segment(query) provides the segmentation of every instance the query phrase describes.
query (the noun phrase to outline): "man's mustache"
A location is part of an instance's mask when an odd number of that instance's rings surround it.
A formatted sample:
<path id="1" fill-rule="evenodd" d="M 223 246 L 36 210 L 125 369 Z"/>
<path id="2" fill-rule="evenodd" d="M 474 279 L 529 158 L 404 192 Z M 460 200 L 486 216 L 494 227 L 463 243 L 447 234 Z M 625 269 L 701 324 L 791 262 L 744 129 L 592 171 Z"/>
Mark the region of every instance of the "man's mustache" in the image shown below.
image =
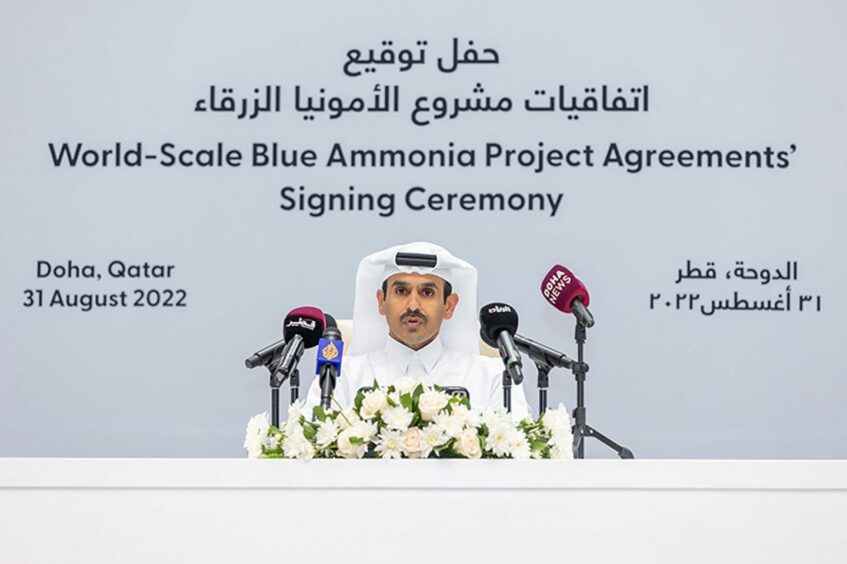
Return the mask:
<path id="1" fill-rule="evenodd" d="M 417 318 L 423 321 L 427 321 L 427 317 L 421 312 L 417 310 L 407 310 L 400 318 L 401 322 L 409 318 Z"/>

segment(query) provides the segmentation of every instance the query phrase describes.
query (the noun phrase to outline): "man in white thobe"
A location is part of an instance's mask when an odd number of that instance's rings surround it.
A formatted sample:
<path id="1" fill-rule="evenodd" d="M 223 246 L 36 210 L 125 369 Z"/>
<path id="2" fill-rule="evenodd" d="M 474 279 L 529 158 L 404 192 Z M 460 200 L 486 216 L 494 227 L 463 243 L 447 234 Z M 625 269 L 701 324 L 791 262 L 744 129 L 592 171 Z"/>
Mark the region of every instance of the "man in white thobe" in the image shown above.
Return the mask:
<path id="1" fill-rule="evenodd" d="M 504 367 L 501 359 L 480 356 L 476 301 L 477 273 L 475 268 L 437 245 L 422 242 L 393 247 L 365 257 L 360 263 L 357 278 L 353 320 L 354 335 L 350 346 L 346 349 L 333 400 L 343 407 L 349 406 L 360 388 L 373 386 L 374 382 L 387 387 L 403 375 L 423 381 L 424 385 L 459 386 L 468 390 L 472 407 L 503 406 L 502 376 Z M 522 385 L 512 386 L 512 412 L 516 420 L 530 414 Z M 317 377 L 310 387 L 306 403 L 307 412 L 320 403 L 320 387 Z"/>

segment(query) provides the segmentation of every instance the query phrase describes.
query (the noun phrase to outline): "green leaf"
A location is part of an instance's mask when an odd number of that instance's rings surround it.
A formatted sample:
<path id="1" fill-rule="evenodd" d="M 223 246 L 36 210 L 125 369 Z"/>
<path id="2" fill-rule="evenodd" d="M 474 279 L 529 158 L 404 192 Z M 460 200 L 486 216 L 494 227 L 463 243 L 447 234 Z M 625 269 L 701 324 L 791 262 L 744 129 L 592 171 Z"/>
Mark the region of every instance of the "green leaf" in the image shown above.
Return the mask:
<path id="1" fill-rule="evenodd" d="M 534 440 L 530 441 L 530 446 L 531 450 L 536 451 L 543 451 L 547 446 L 546 442 Z"/>
<path id="2" fill-rule="evenodd" d="M 400 396 L 402 406 L 407 409 L 407 410 L 412 411 L 412 407 L 413 401 L 411 395 L 407 393 Z"/>
<path id="3" fill-rule="evenodd" d="M 440 453 L 446 450 L 447 450 L 451 449 L 455 442 L 455 439 L 450 439 L 448 442 L 443 445 L 436 447 L 433 449 L 436 453 Z"/>
<path id="4" fill-rule="evenodd" d="M 328 418 L 324 410 L 320 405 L 316 405 L 313 409 L 313 417 L 318 420 L 323 422 Z"/>
<path id="5" fill-rule="evenodd" d="M 412 407 L 416 412 L 418 409 L 419 399 L 424 391 L 423 385 L 419 383 L 413 392 L 412 397 Z"/>
<path id="6" fill-rule="evenodd" d="M 316 434 L 316 426 L 310 423 L 306 423 L 302 425 L 305 438 L 309 440 L 310 442 L 314 441 Z"/>
<path id="7" fill-rule="evenodd" d="M 363 438 L 359 437 L 351 436 L 349 439 L 350 443 L 354 445 L 363 445 L 365 444 L 365 440 Z"/>

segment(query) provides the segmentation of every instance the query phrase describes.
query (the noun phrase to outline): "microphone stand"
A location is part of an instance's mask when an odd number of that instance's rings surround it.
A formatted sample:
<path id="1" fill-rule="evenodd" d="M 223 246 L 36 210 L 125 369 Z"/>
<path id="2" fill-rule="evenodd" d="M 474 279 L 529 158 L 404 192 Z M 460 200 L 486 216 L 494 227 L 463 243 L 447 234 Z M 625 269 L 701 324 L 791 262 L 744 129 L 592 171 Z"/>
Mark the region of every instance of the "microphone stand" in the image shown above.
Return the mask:
<path id="1" fill-rule="evenodd" d="M 536 367 L 538 376 L 537 384 L 539 395 L 539 414 L 542 416 L 547 409 L 547 399 L 549 384 L 549 373 L 552 367 L 546 363 L 535 361 L 534 363 Z"/>
<path id="2" fill-rule="evenodd" d="M 295 367 L 292 372 L 289 379 L 290 386 L 291 402 L 292 404 L 299 399 L 299 391 L 300 377 L 299 368 Z"/>
<path id="3" fill-rule="evenodd" d="M 271 402 L 271 424 L 279 429 L 279 391 L 282 381 L 277 378 L 275 366 L 267 365 L 270 372 Z"/>
<path id="4" fill-rule="evenodd" d="M 271 424 L 279 429 L 279 396 L 280 388 L 287 376 L 279 377 L 280 373 L 277 370 L 279 359 L 275 358 L 265 366 L 270 372 L 269 383 L 271 390 Z M 290 382 L 292 403 L 298 399 L 299 393 L 299 368 L 295 368 L 290 375 Z"/>
<path id="5" fill-rule="evenodd" d="M 577 362 L 573 364 L 572 370 L 576 378 L 577 388 L 577 405 L 573 412 L 575 423 L 573 427 L 575 458 L 584 460 L 584 437 L 592 437 L 614 450 L 621 459 L 633 459 L 634 455 L 631 450 L 616 443 L 588 425 L 586 421 L 586 410 L 584 402 L 584 390 L 585 378 L 589 367 L 584 362 L 584 346 L 586 339 L 586 326 L 577 321 L 575 332 L 575 338 L 577 345 Z"/>
<path id="6" fill-rule="evenodd" d="M 503 372 L 503 378 L 502 382 L 503 392 L 503 398 L 504 406 L 508 413 L 511 413 L 511 394 L 512 378 L 507 367 Z"/>

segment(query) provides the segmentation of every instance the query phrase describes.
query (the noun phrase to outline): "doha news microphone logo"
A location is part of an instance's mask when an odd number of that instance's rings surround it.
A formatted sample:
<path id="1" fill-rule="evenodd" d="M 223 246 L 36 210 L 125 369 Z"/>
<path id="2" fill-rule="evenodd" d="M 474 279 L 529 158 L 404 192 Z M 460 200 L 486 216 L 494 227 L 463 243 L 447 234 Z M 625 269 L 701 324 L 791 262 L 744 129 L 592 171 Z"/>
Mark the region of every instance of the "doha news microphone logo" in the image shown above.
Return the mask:
<path id="1" fill-rule="evenodd" d="M 548 278 L 543 290 L 543 295 L 551 304 L 555 305 L 559 297 L 566 287 L 573 281 L 570 275 L 566 271 L 558 269 Z"/>
<path id="2" fill-rule="evenodd" d="M 287 328 L 300 327 L 311 331 L 315 330 L 316 326 L 316 320 L 303 317 L 299 317 L 299 318 L 289 321 L 286 326 Z"/>
<path id="3" fill-rule="evenodd" d="M 512 309 L 509 305 L 495 305 L 488 308 L 487 312 L 490 314 L 505 313 L 511 313 Z"/>

